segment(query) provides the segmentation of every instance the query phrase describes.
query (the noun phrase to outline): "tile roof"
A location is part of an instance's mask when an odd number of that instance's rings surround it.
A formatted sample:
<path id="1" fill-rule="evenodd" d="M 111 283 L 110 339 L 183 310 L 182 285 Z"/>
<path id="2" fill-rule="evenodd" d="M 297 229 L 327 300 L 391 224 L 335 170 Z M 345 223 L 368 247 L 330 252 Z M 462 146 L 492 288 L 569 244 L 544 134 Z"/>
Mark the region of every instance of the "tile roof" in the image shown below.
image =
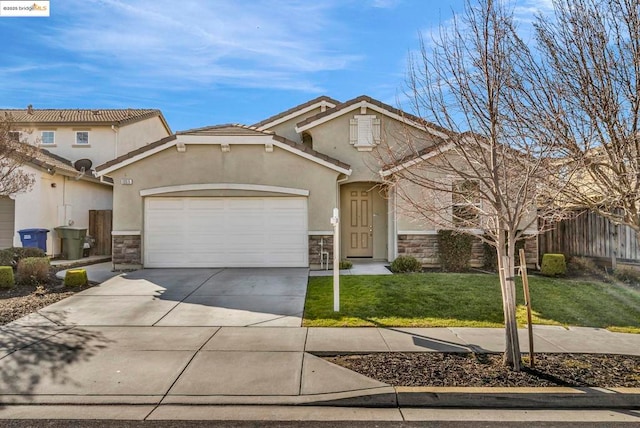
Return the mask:
<path id="1" fill-rule="evenodd" d="M 118 164 L 128 159 L 132 158 L 145 152 L 160 146 L 177 139 L 176 133 L 174 134 L 163 138 L 155 142 L 146 145 L 127 153 L 107 162 L 96 167 L 96 171 L 100 171 L 102 170 Z"/>
<path id="2" fill-rule="evenodd" d="M 38 109 L 28 108 L 26 109 L 0 109 L 0 114 L 4 117 L 9 117 L 13 123 L 20 124 L 68 124 L 125 125 L 156 116 L 160 116 L 162 120 L 169 129 L 160 110 L 156 109 Z"/>
<path id="3" fill-rule="evenodd" d="M 274 140 L 287 145 L 296 150 L 337 166 L 344 169 L 350 169 L 349 165 L 341 161 L 318 152 L 306 146 L 277 135 L 272 132 L 259 130 L 251 126 L 236 124 L 225 124 L 180 131 L 173 135 L 142 147 L 96 167 L 97 172 L 103 170 L 118 164 L 169 142 L 177 139 L 180 135 L 221 136 L 270 136 Z"/>
<path id="4" fill-rule="evenodd" d="M 253 125 L 252 126 L 257 128 L 287 116 L 296 112 L 297 111 L 313 105 L 320 102 L 324 101 L 332 104 L 338 106 L 341 102 L 327 96 L 320 96 L 304 103 L 291 108 L 283 112 L 277 114 L 261 121 Z"/>
<path id="5" fill-rule="evenodd" d="M 245 125 L 237 124 L 224 124 L 220 125 L 217 125 L 180 131 L 176 132 L 177 135 L 199 135 L 214 136 L 218 135 L 229 136 L 240 136 L 267 135 L 273 135 L 273 132 L 263 131 Z"/>
<path id="6" fill-rule="evenodd" d="M 51 170 L 66 176 L 78 176 L 79 172 L 74 166 L 71 161 L 58 155 L 52 153 L 47 150 L 40 148 L 36 148 L 25 143 L 19 143 L 22 147 L 18 147 L 18 149 L 25 157 L 28 163 L 40 168 Z M 99 180 L 93 176 L 92 172 L 88 171 L 82 178 L 97 182 Z"/>
<path id="7" fill-rule="evenodd" d="M 343 103 L 339 104 L 334 107 L 310 117 L 296 124 L 297 127 L 302 127 L 323 118 L 334 114 L 344 109 L 364 101 L 388 111 L 399 116 L 409 119 L 409 120 L 425 127 L 433 129 L 446 134 L 451 134 L 452 132 L 438 125 L 425 120 L 419 117 L 403 111 L 392 106 L 381 102 L 365 95 L 363 95 Z"/>

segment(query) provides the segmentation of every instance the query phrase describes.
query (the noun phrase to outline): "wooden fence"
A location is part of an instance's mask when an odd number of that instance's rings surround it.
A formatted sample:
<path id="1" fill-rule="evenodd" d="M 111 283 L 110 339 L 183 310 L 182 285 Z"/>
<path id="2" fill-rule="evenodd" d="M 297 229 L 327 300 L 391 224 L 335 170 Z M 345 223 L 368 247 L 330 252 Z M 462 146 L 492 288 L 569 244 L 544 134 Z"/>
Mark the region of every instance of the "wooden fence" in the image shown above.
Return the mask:
<path id="1" fill-rule="evenodd" d="M 640 251 L 635 232 L 627 226 L 616 225 L 607 219 L 592 212 L 584 210 L 575 212 L 573 216 L 556 224 L 554 228 L 543 233 L 539 237 L 539 247 L 540 255 L 547 253 L 562 253 L 566 255 L 588 257 L 607 261 L 615 266 L 616 261 L 635 263 L 640 263 Z"/>
<path id="2" fill-rule="evenodd" d="M 90 255 L 111 255 L 112 210 L 89 210 L 89 225 L 88 234 L 96 240 L 90 251 Z"/>

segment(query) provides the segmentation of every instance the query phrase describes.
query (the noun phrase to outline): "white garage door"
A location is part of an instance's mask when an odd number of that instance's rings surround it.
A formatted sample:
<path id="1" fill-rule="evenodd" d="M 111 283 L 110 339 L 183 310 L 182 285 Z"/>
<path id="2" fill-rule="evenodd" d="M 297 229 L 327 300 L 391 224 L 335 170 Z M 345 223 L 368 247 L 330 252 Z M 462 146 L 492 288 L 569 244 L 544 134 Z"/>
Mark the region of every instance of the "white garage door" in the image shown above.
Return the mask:
<path id="1" fill-rule="evenodd" d="M 8 248 L 13 246 L 14 230 L 15 201 L 5 196 L 0 196 L 0 249 Z"/>
<path id="2" fill-rule="evenodd" d="M 307 267 L 308 262 L 307 199 L 298 197 L 237 198 L 159 197 L 148 197 L 145 202 L 144 263 L 146 267 Z"/>

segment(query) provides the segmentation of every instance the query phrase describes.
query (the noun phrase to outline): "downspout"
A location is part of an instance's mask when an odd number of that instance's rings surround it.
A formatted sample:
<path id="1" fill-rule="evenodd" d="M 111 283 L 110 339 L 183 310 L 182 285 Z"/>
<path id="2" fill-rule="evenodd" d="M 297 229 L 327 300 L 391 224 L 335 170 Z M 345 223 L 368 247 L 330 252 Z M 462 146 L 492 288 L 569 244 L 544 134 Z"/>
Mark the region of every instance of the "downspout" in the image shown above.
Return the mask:
<path id="1" fill-rule="evenodd" d="M 114 158 L 115 160 L 118 156 L 118 152 L 119 136 L 119 128 L 114 125 L 110 125 L 112 130 L 115 134 L 115 143 L 114 154 Z"/>

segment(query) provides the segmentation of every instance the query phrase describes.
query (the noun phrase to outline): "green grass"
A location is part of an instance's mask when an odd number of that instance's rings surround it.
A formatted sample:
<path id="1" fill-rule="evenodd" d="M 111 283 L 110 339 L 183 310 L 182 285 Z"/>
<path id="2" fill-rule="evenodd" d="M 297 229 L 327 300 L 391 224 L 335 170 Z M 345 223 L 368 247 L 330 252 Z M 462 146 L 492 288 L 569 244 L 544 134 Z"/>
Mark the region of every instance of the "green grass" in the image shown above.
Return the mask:
<path id="1" fill-rule="evenodd" d="M 497 276 L 484 274 L 420 273 L 379 276 L 342 276 L 340 285 L 341 295 L 341 312 L 333 312 L 332 277 L 310 277 L 303 326 L 373 326 L 396 327 L 503 327 L 503 317 L 500 287 Z M 597 282 L 530 276 L 530 287 L 534 324 L 565 325 L 605 328 L 614 331 L 640 333 L 640 293 L 627 287 Z M 523 327 L 526 323 L 526 313 L 521 285 L 518 278 L 518 322 Z"/>

